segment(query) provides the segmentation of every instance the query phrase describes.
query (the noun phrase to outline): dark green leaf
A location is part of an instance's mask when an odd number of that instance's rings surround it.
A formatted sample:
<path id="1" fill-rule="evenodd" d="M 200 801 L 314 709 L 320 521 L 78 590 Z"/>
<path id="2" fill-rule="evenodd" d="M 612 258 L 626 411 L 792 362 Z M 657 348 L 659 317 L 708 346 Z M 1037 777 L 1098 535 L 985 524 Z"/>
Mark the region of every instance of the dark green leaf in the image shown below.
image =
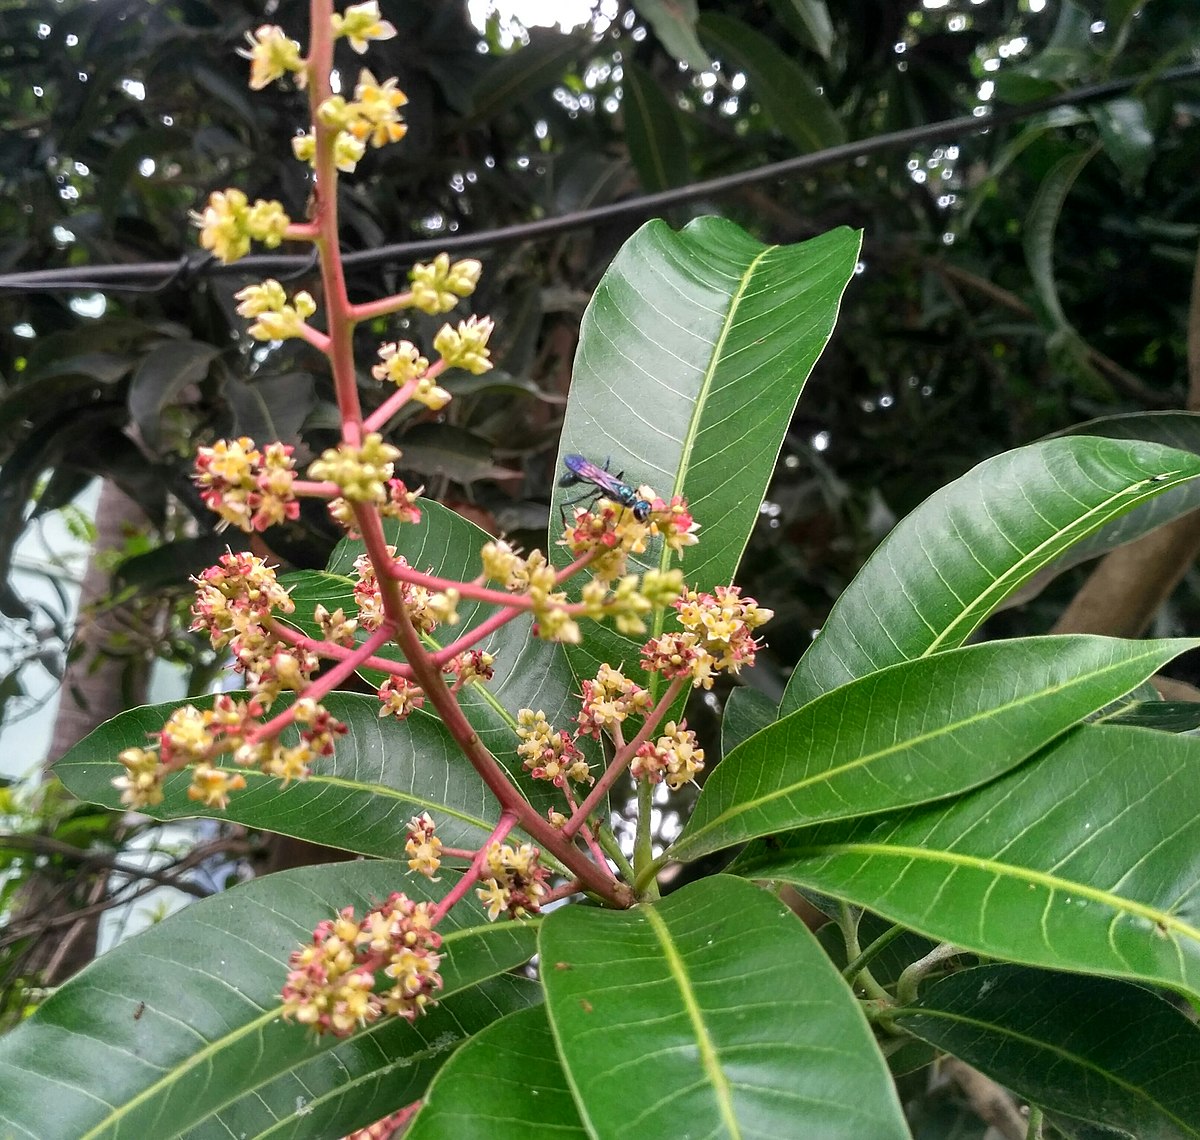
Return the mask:
<path id="1" fill-rule="evenodd" d="M 771 7 L 782 24 L 803 43 L 810 47 L 825 60 L 829 60 L 834 40 L 834 31 L 825 0 L 771 0 Z"/>
<path id="2" fill-rule="evenodd" d="M 420 424 L 405 433 L 401 441 L 403 451 L 402 468 L 430 477 L 448 477 L 461 484 L 467 484 L 483 479 L 509 479 L 517 473 L 497 465 L 493 460 L 494 445 L 482 437 L 467 430 L 444 424 Z"/>
<path id="3" fill-rule="evenodd" d="M 623 80 L 624 94 L 622 105 L 625 139 L 633 163 L 644 189 L 653 192 L 687 184 L 690 180 L 690 169 L 686 144 L 675 107 L 651 74 L 631 60 L 623 64 Z"/>
<path id="4" fill-rule="evenodd" d="M 740 686 L 731 692 L 726 702 L 721 727 L 722 755 L 726 755 L 751 736 L 773 723 L 777 719 L 778 711 L 774 701 L 764 693 L 748 686 Z"/>
<path id="5" fill-rule="evenodd" d="M 871 814 L 942 798 L 979 786 L 1015 766 L 1083 718 L 1127 692 L 1197 642 L 1189 639 L 1147 642 L 1084 636 L 1053 636 L 974 645 L 893 666 L 833 690 L 772 725 L 724 757 L 708 780 L 673 853 L 685 860 L 753 838 L 824 820 Z"/>
<path id="6" fill-rule="evenodd" d="M 1061 437 L 995 456 L 935 493 L 895 527 L 835 604 L 824 626 L 794 671 L 780 707 L 783 715 L 831 689 L 887 665 L 961 645 L 999 604 L 1080 540 L 1136 506 L 1200 476 L 1200 458 L 1153 444 Z"/>
<path id="7" fill-rule="evenodd" d="M 1154 156 L 1156 142 L 1154 134 L 1147 120 L 1147 108 L 1141 99 L 1130 96 L 1092 107 L 1090 112 L 1098 130 L 1106 153 L 1120 171 L 1123 177 L 1134 183 L 1140 184 Z"/>
<path id="8" fill-rule="evenodd" d="M 1071 324 L 1062 308 L 1054 272 L 1054 238 L 1065 200 L 1078 176 L 1099 150 L 1098 144 L 1060 160 L 1041 182 L 1022 229 L 1024 250 L 1028 267 L 1042 305 L 1053 327 L 1059 330 L 1070 330 Z"/>
<path id="9" fill-rule="evenodd" d="M 1183 988 L 1200 996 L 1200 919 L 1196 888 L 1200 873 L 1200 739 L 1134 728 L 1089 724 L 1077 728 L 1026 765 L 947 805 L 932 805 L 887 817 L 822 825 L 757 844 L 733 865 L 737 873 L 796 882 L 869 908 L 929 936 L 981 954 L 1048 968 L 1100 973 Z"/>
<path id="10" fill-rule="evenodd" d="M 614 1139 L 680 1135 L 680 1120 L 694 1136 L 814 1136 L 824 1140 L 909 1137 L 892 1082 L 854 997 L 802 923 L 773 896 L 721 875 L 685 886 L 660 902 L 619 913 L 576 906 L 563 907 L 546 917 L 539 940 L 546 1006 L 567 1074 L 589 1134 Z"/>
<path id="11" fill-rule="evenodd" d="M 421 1111 L 405 1136 L 405 1140 L 568 1140 L 587 1137 L 558 1055 L 544 1007 L 538 1006 L 510 1014 L 491 1025 L 455 1053 L 432 1084 Z"/>
<path id="12" fill-rule="evenodd" d="M 155 449 L 160 443 L 160 423 L 163 410 L 185 387 L 197 383 L 206 376 L 211 362 L 220 352 L 215 346 L 196 341 L 169 341 L 153 348 L 142 358 L 133 376 L 128 393 L 129 412 L 147 444 Z"/>
<path id="13" fill-rule="evenodd" d="M 1109 711 L 1100 719 L 1105 723 L 1137 726 L 1168 732 L 1190 732 L 1200 729 L 1200 702 L 1170 702 L 1160 701 L 1131 701 L 1127 703 L 1118 702 L 1118 707 Z"/>
<path id="14" fill-rule="evenodd" d="M 700 33 L 730 69 L 739 70 L 747 74 L 749 95 L 758 101 L 777 129 L 804 154 L 845 142 L 845 134 L 840 119 L 810 75 L 770 39 L 734 17 L 707 11 L 700 20 Z"/>
<path id="15" fill-rule="evenodd" d="M 306 373 L 293 373 L 245 382 L 233 377 L 227 378 L 223 386 L 223 393 L 233 413 L 233 422 L 229 435 L 234 436 L 246 435 L 258 443 L 277 441 L 287 442 L 295 439 L 315 399 L 312 376 Z"/>
<path id="16" fill-rule="evenodd" d="M 113 584 L 116 591 L 131 587 L 147 592 L 171 589 L 186 589 L 188 578 L 199 573 L 218 559 L 226 544 L 216 535 L 208 534 L 166 543 L 148 552 L 123 559 L 113 571 Z"/>
<path id="17" fill-rule="evenodd" d="M 302 1123 L 310 1112 L 335 1136 L 372 1120 L 361 1107 L 382 1103 L 388 1112 L 415 1096 L 455 1045 L 501 1014 L 528 1003 L 507 978 L 479 993 L 472 987 L 523 962 L 532 950 L 533 930 L 518 923 L 489 924 L 473 902 L 455 907 L 442 926 L 445 1008 L 417 1026 L 387 1018 L 345 1041 L 321 1038 L 281 1019 L 279 997 L 290 951 L 311 940 L 315 925 L 351 905 L 361 914 L 400 887 L 412 898 L 440 897 L 447 886 L 406 874 L 403 863 L 358 862 L 280 872 L 193 904 L 104 955 L 61 988 L 24 1024 L 0 1040 L 0 1066 L 7 1090 L 0 1109 L 4 1133 L 55 1140 L 174 1136 L 197 1128 L 195 1135 L 236 1135 L 289 1121 L 306 1135 L 318 1134 Z"/>
<path id="18" fill-rule="evenodd" d="M 701 44 L 696 32 L 698 9 L 697 0 L 639 0 L 637 7 L 638 14 L 647 21 L 664 48 L 676 61 L 686 64 L 693 72 L 705 72 L 710 68 L 711 60 Z"/>
<path id="19" fill-rule="evenodd" d="M 350 731 L 338 741 L 333 757 L 322 759 L 308 779 L 283 787 L 278 780 L 251 770 L 244 773 L 248 787 L 232 796 L 228 810 L 204 809 L 186 797 L 189 775 L 185 770 L 168 779 L 165 802 L 145 813 L 161 819 L 211 816 L 365 854 L 397 857 L 403 853 L 408 819 L 426 809 L 437 819 L 441 839 L 451 846 L 477 846 L 494 827 L 494 803 L 481 780 L 437 720 L 431 717 L 412 717 L 404 722 L 378 718 L 379 701 L 374 697 L 348 693 L 332 693 L 322 702 Z M 110 782 L 123 771 L 115 758 L 124 748 L 144 746 L 180 701 L 128 710 L 96 729 L 55 764 L 55 772 L 75 796 L 118 809 L 120 796 Z M 281 739 L 294 742 L 294 730 L 289 728 Z M 212 697 L 189 702 L 204 708 Z"/>
<path id="20" fill-rule="evenodd" d="M 896 1021 L 905 1029 L 974 1066 L 1034 1104 L 1144 1140 L 1200 1137 L 1200 1027 L 1169 1002 L 1141 987 L 1111 980 L 1059 974 L 1008 965 L 985 965 L 950 976 L 922 990 L 920 1001 L 896 1014 Z"/>
<path id="21" fill-rule="evenodd" d="M 472 90 L 472 122 L 485 122 L 512 109 L 528 97 L 540 94 L 561 80 L 565 71 L 591 43 L 587 37 L 576 35 L 565 35 L 555 31 L 535 28 L 530 30 L 528 43 L 495 62 L 477 81 Z"/>
<path id="22" fill-rule="evenodd" d="M 650 222 L 626 243 L 604 276 L 584 316 L 561 444 L 563 453 L 582 452 L 601 464 L 606 458 L 634 484 L 650 483 L 665 499 L 678 493 L 687 496 L 703 537 L 683 562 L 686 580 L 702 590 L 731 581 L 753 526 L 798 395 L 831 333 L 842 294 L 857 259 L 860 235 L 842 228 L 795 246 L 763 246 L 727 220 L 704 218 L 675 233 L 662 222 Z M 572 660 L 580 674 L 591 674 L 600 660 L 636 662 L 638 644 L 609 631 L 590 629 L 584 645 L 572 650 Z M 557 539 L 559 505 L 579 492 L 566 488 L 556 492 L 551 525 Z M 665 567 L 673 561 L 667 551 L 652 546 L 646 564 Z M 557 546 L 553 558 L 561 566 L 566 558 Z"/>

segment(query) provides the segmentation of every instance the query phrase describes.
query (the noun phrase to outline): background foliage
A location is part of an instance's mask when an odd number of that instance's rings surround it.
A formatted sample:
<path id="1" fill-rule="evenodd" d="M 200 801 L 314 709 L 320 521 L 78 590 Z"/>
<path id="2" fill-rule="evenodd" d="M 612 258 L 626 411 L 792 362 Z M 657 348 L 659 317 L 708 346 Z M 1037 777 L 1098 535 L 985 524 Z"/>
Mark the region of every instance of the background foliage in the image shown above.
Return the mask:
<path id="1" fill-rule="evenodd" d="M 834 337 L 791 424 L 739 580 L 780 615 L 769 629 L 770 654 L 748 680 L 777 699 L 795 662 L 856 569 L 897 518 L 982 458 L 1099 415 L 1188 406 L 1188 310 L 1197 238 L 1198 81 L 1156 82 L 1163 69 L 1197 59 L 1200 31 L 1188 5 L 1165 0 L 921 5 L 880 0 L 829 5 L 803 0 L 704 4 L 694 29 L 663 4 L 611 5 L 590 31 L 535 31 L 512 47 L 498 19 L 478 34 L 457 4 L 384 3 L 401 35 L 375 49 L 376 74 L 397 74 L 409 97 L 407 144 L 371 157 L 343 191 L 348 249 L 489 231 L 622 202 L 630 209 L 532 241 L 503 237 L 474 248 L 488 268 L 477 304 L 499 323 L 498 371 L 461 385 L 446 416 L 413 417 L 399 431 L 409 480 L 485 527 L 539 544 L 582 309 L 618 248 L 648 212 L 638 196 L 897 131 L 1124 76 L 1135 81 L 1120 97 L 1057 108 L 981 134 L 960 130 L 668 207 L 670 222 L 719 211 L 767 242 L 791 242 L 844 225 L 865 230 L 865 246 Z M 286 140 L 301 103 L 276 89 L 252 100 L 233 49 L 265 15 L 256 3 L 0 3 L 0 101 L 0 270 L 96 265 L 161 262 L 136 290 L 0 291 L 0 571 L 30 520 L 61 508 L 96 474 L 113 481 L 143 506 L 155 539 L 118 561 L 113 588 L 174 597 L 222 544 L 186 479 L 192 446 L 229 433 L 299 440 L 302 455 L 332 443 L 337 425 L 320 363 L 302 344 L 264 359 L 233 317 L 231 295 L 248 278 L 179 268 L 180 254 L 195 244 L 185 219 L 210 190 L 232 184 L 300 210 L 304 195 Z M 8 716 L 21 711 L 21 668 L 55 668 L 61 628 L 8 587 L 0 603 L 17 637 L 6 687 Z M 1080 569 L 990 620 L 994 634 L 1046 633 L 1083 576 Z M 323 568 L 336 537 L 318 511 L 268 536 L 275 556 L 300 569 Z M 131 656 L 173 655 L 206 679 L 210 662 L 169 615 Z M 412 256 L 355 262 L 350 287 L 362 297 L 394 286 Z M 1158 635 L 1196 630 L 1195 582 L 1189 574 L 1154 623 Z M 303 25 L 307 5 L 283 0 L 269 18 L 292 28 Z M 953 1113 L 931 1095 L 923 1109 L 945 1129 Z M 715 724 L 716 700 L 691 711 L 692 722 Z M 129 645 L 90 645 L 90 650 L 129 657 Z M 1193 677 L 1186 655 L 1173 668 Z"/>

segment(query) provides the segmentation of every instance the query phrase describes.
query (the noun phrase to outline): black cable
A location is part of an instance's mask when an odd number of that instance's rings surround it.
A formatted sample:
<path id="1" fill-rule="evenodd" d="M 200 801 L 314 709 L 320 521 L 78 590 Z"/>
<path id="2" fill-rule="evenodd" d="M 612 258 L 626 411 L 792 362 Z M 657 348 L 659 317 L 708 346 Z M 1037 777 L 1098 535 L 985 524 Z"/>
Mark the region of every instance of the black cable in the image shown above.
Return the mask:
<path id="1" fill-rule="evenodd" d="M 977 133 L 1016 122 L 1062 106 L 1097 102 L 1150 83 L 1170 83 L 1200 78 L 1200 64 L 1190 64 L 1162 71 L 1088 85 L 1027 104 L 980 115 L 961 116 L 927 125 L 896 131 L 689 185 L 532 222 L 468 234 L 455 234 L 382 246 L 345 255 L 342 260 L 349 267 L 412 259 L 430 254 L 476 252 L 548 237 L 624 217 L 642 217 L 690 200 L 717 195 L 752 184 L 805 173 L 889 149 Z M 180 260 L 90 267 L 58 269 L 0 274 L 0 291 L 68 291 L 95 290 L 157 292 L 201 276 L 236 274 L 260 279 L 266 276 L 295 277 L 311 271 L 315 262 L 312 255 L 254 255 L 226 265 L 209 255 L 186 255 Z"/>

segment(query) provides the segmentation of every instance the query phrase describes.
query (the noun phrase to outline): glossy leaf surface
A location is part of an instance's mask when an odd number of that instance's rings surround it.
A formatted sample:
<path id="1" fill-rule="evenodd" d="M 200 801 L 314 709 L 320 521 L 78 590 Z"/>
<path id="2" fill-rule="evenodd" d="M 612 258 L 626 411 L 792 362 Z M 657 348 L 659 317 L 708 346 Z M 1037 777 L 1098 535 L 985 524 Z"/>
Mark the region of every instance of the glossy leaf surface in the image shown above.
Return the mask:
<path id="1" fill-rule="evenodd" d="M 406 1140 L 539 1140 L 582 1140 L 587 1136 L 560 1061 L 544 1007 L 539 1005 L 501 1018 L 456 1052 L 430 1088 L 425 1104 L 405 1136 Z"/>
<path id="2" fill-rule="evenodd" d="M 799 393 L 829 337 L 858 253 L 860 234 L 843 228 L 793 246 L 763 246 L 727 220 L 703 217 L 677 233 L 661 222 L 650 222 L 625 244 L 601 281 L 583 319 L 561 446 L 563 453 L 582 453 L 601 465 L 606 460 L 633 485 L 648 484 L 662 497 L 685 494 L 703 537 L 682 562 L 687 582 L 705 590 L 731 581 L 753 525 Z M 634 662 L 636 644 L 602 627 L 593 643 L 570 651 L 578 673 L 588 673 L 601 660 Z M 557 541 L 559 504 L 578 495 L 574 488 L 558 490 L 552 508 L 551 532 Z M 645 557 L 647 565 L 669 565 L 669 554 L 657 542 Z M 555 564 L 563 564 L 564 553 L 555 547 Z"/>
<path id="3" fill-rule="evenodd" d="M 793 673 L 781 705 L 783 715 L 833 688 L 880 668 L 961 645 L 1004 599 L 1084 537 L 1134 507 L 1200 476 L 1200 457 L 1150 443 L 1078 437 L 1053 439 L 995 456 L 938 491 L 896 525 L 835 604 L 825 624 Z"/>
<path id="4" fill-rule="evenodd" d="M 426 809 L 436 817 L 443 842 L 453 846 L 477 846 L 494 827 L 494 804 L 482 781 L 435 719 L 415 716 L 404 722 L 378 718 L 379 702 L 372 696 L 333 692 L 322 702 L 350 731 L 338 740 L 333 757 L 323 758 L 308 779 L 282 787 L 279 780 L 254 771 L 243 772 L 248 787 L 232 795 L 227 810 L 206 809 L 185 796 L 190 776 L 185 770 L 168 778 L 164 803 L 145 812 L 157 819 L 205 816 L 235 822 L 365 854 L 396 857 L 403 853 L 408 819 Z M 72 792 L 82 799 L 118 809 L 120 796 L 110 781 L 123 771 L 115 758 L 122 749 L 146 745 L 149 734 L 159 731 L 176 702 L 133 709 L 108 721 L 73 748 L 55 765 L 55 772 Z M 285 743 L 295 739 L 290 729 L 282 737 Z M 191 702 L 202 707 L 211 697 Z"/>
<path id="5" fill-rule="evenodd" d="M 757 844 L 732 866 L 737 873 L 794 882 L 870 908 L 931 937 L 987 955 L 1050 968 L 1115 975 L 1200 992 L 1200 742 L 1192 737 L 1119 726 L 1081 726 L 1026 765 L 957 800 L 899 813 L 889 818 L 820 825 Z"/>
<path id="6" fill-rule="evenodd" d="M 0 1040 L 0 1069 L 6 1089 L 0 1132 L 42 1140 L 172 1136 L 203 1124 L 243 1096 L 271 1089 L 273 1099 L 256 1105 L 253 1123 L 305 1108 L 309 1096 L 336 1096 L 327 1086 L 352 1074 L 365 1080 L 407 1058 L 431 1074 L 455 1042 L 495 1016 L 527 1001 L 504 981 L 494 997 L 474 999 L 466 991 L 461 1021 L 451 1001 L 436 1026 L 444 1040 L 387 1018 L 344 1041 L 318 1037 L 281 1019 L 279 997 L 290 951 L 311 940 L 314 926 L 349 905 L 360 915 L 400 887 L 412 898 L 440 897 L 445 887 L 408 874 L 402 863 L 362 862 L 284 871 L 190 905 L 97 960 L 60 989 L 28 1021 Z M 445 919 L 442 972 L 446 999 L 527 960 L 533 948 L 533 929 L 518 923 L 490 924 L 470 901 Z M 310 1094 L 278 1100 L 279 1080 L 303 1070 L 320 1077 Z"/>
<path id="7" fill-rule="evenodd" d="M 967 1062 L 1032 1103 L 1145 1140 L 1200 1137 L 1200 1028 L 1175 1006 L 1144 988 L 1113 980 L 1060 974 L 1008 965 L 986 965 L 951 975 L 923 989 L 919 1001 L 895 1015 L 899 1026 Z"/>
<path id="8" fill-rule="evenodd" d="M 769 38 L 733 16 L 707 11 L 700 21 L 700 34 L 725 64 L 746 74 L 752 95 L 763 108 L 772 124 L 803 154 L 845 142 L 844 127 L 816 81 L 785 51 Z"/>
<path id="9" fill-rule="evenodd" d="M 695 809 L 672 853 L 683 860 L 739 842 L 820 821 L 865 815 L 939 799 L 981 785 L 1024 760 L 1068 728 L 1130 690 L 1196 642 L 1188 639 L 1148 642 L 1082 636 L 1033 638 L 976 645 L 892 666 L 834 690 L 765 729 L 725 757 L 706 782 Z"/>
<path id="10" fill-rule="evenodd" d="M 565 906 L 545 918 L 539 942 L 548 1013 L 564 1065 L 590 1135 L 614 1139 L 678 1135 L 681 1119 L 695 1136 L 732 1137 L 820 1136 L 825 1140 L 908 1137 L 893 1085 L 855 999 L 803 924 L 775 898 L 749 884 L 718 875 L 687 886 L 658 902 L 621 913 Z"/>

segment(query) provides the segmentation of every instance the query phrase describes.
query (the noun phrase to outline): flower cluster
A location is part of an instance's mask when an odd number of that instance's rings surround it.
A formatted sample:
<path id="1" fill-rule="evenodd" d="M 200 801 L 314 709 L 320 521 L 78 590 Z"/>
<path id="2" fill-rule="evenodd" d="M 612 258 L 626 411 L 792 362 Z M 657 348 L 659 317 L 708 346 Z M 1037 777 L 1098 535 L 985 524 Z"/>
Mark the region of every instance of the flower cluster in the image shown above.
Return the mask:
<path id="1" fill-rule="evenodd" d="M 276 279 L 268 279 L 261 284 L 246 286 L 234 295 L 239 302 L 236 310 L 239 315 L 254 320 L 247 330 L 253 338 L 264 341 L 296 338 L 304 336 L 305 320 L 316 311 L 316 303 L 307 291 L 298 291 L 290 301 L 282 285 Z"/>
<path id="2" fill-rule="evenodd" d="M 599 580 L 607 582 L 625 575 L 628 555 L 645 553 L 650 537 L 661 536 L 666 546 L 677 553 L 697 542 L 696 532 L 700 527 L 693 519 L 683 498 L 676 495 L 669 504 L 654 496 L 648 487 L 639 487 L 636 494 L 651 505 L 650 514 L 642 521 L 627 507 L 602 496 L 589 506 L 574 508 L 560 543 L 575 557 L 591 554 L 587 569 Z"/>
<path id="3" fill-rule="evenodd" d="M 235 188 L 212 193 L 203 211 L 190 213 L 189 218 L 200 230 L 200 244 L 225 264 L 239 259 L 249 252 L 252 241 L 260 241 L 269 248 L 279 247 L 291 222 L 279 201 L 259 199 L 251 205 L 243 192 Z"/>
<path id="4" fill-rule="evenodd" d="M 695 733 L 687 729 L 686 721 L 668 722 L 664 727 L 664 733 L 655 741 L 647 741 L 639 747 L 629 769 L 635 779 L 644 779 L 653 785 L 665 780 L 673 792 L 694 779 L 695 775 L 704 768 L 704 751 L 698 747 Z"/>
<path id="5" fill-rule="evenodd" d="M 393 715 L 399 720 L 404 720 L 415 710 L 424 706 L 425 694 L 421 688 L 400 677 L 388 677 L 380 686 L 377 694 L 381 704 L 378 716 L 382 718 Z"/>
<path id="6" fill-rule="evenodd" d="M 298 729 L 298 743 L 285 746 L 274 736 L 263 736 L 257 720 L 284 690 L 301 691 L 308 685 L 320 662 L 314 654 L 280 641 L 272 629 L 273 612 L 294 613 L 294 604 L 267 563 L 251 553 L 228 553 L 197 577 L 192 629 L 207 632 L 214 649 L 230 648 L 236 669 L 244 673 L 252 696 L 246 702 L 221 694 L 207 710 L 186 704 L 174 710 L 156 737 L 155 748 L 128 748 L 119 755 L 125 773 L 113 781 L 127 807 L 142 808 L 162 802 L 162 782 L 169 773 L 191 765 L 193 779 L 187 795 L 211 808 L 226 808 L 229 794 L 246 786 L 240 771 L 223 769 L 214 762 L 229 754 L 237 768 L 254 768 L 285 783 L 307 776 L 312 761 L 332 754 L 335 740 L 347 730 L 318 700 L 300 695 L 294 704 L 291 717 Z M 352 623 L 323 611 L 325 620 L 345 637 L 353 635 Z"/>
<path id="7" fill-rule="evenodd" d="M 321 704 L 303 697 L 296 702 L 296 722 L 302 726 L 299 743 L 287 747 L 272 739 L 257 739 L 257 700 L 243 701 L 224 694 L 214 698 L 211 708 L 202 709 L 186 704 L 174 710 L 155 739 L 156 748 L 128 748 L 117 757 L 126 772 L 111 782 L 120 792 L 123 805 L 135 810 L 156 805 L 163 801 L 163 783 L 169 774 L 190 765 L 193 771 L 187 797 L 213 809 L 227 808 L 230 794 L 247 786 L 241 771 L 220 767 L 215 761 L 228 754 L 238 768 L 257 767 L 261 772 L 285 782 L 308 775 L 308 764 L 317 756 L 332 754 L 334 739 L 347 730 Z"/>
<path id="8" fill-rule="evenodd" d="M 365 67 L 360 73 L 351 101 L 340 95 L 333 95 L 321 103 L 317 110 L 317 118 L 321 125 L 336 132 L 333 147 L 335 163 L 344 172 L 353 171 L 369 145 L 378 148 L 400 141 L 408 130 L 398 110 L 408 103 L 407 96 L 399 89 L 395 77 L 381 82 Z M 316 157 L 316 136 L 311 133 L 293 139 L 293 152 L 299 160 L 312 162 Z"/>
<path id="9" fill-rule="evenodd" d="M 431 263 L 415 265 L 409 274 L 412 284 L 412 300 L 414 307 L 431 315 L 437 315 L 454 309 L 459 299 L 467 297 L 473 293 L 478 283 L 482 269 L 481 263 L 474 259 L 465 259 L 451 264 L 448 254 L 440 253 Z"/>
<path id="10" fill-rule="evenodd" d="M 391 478 L 385 482 L 386 500 L 375 505 L 383 517 L 393 518 L 406 523 L 418 523 L 421 519 L 421 511 L 415 504 L 425 488 L 410 490 L 400 478 Z M 330 514 L 347 532 L 348 537 L 357 538 L 356 522 L 352 505 L 347 499 L 339 496 L 329 502 L 328 509 Z"/>
<path id="11" fill-rule="evenodd" d="M 773 611 L 759 607 L 753 599 L 741 599 L 738 587 L 717 587 L 712 594 L 688 591 L 674 603 L 684 630 L 664 634 L 647 642 L 642 651 L 641 667 L 669 678 L 690 676 L 695 686 L 711 688 L 714 672 L 721 670 L 739 672 L 742 665 L 753 665 L 758 645 L 751 632 L 773 617 Z"/>
<path id="12" fill-rule="evenodd" d="M 540 910 L 540 901 L 547 893 L 546 881 L 547 872 L 539 863 L 540 850 L 529 843 L 514 846 L 493 842 L 487 849 L 484 863 L 483 886 L 476 892 L 492 921 L 505 911 L 513 918 L 521 918 Z"/>
<path id="13" fill-rule="evenodd" d="M 459 368 L 476 375 L 483 374 L 493 368 L 487 344 L 495 325 L 491 318 L 472 316 L 458 323 L 457 329 L 448 324 L 444 325 L 434 337 L 434 347 L 441 357 L 446 367 Z"/>
<path id="14" fill-rule="evenodd" d="M 466 685 L 476 683 L 487 683 L 493 679 L 495 658 L 492 654 L 482 650 L 469 650 L 457 654 L 445 663 L 442 671 L 452 676 L 451 691 L 458 692 Z"/>
<path id="15" fill-rule="evenodd" d="M 433 880 L 441 864 L 440 854 L 443 846 L 441 841 L 435 834 L 435 822 L 427 811 L 410 820 L 405 849 L 409 858 L 408 865 L 410 870 L 421 874 Z"/>
<path id="16" fill-rule="evenodd" d="M 570 734 L 565 730 L 554 730 L 546 720 L 544 712 L 523 708 L 518 713 L 516 732 L 521 741 L 516 751 L 523 759 L 524 768 L 536 779 L 547 780 L 560 788 L 568 781 L 594 783 L 587 760 Z"/>
<path id="17" fill-rule="evenodd" d="M 653 708 L 653 700 L 650 693 L 625 676 L 622 672 L 605 663 L 601 665 L 594 679 L 582 681 L 582 706 L 577 718 L 580 734 L 600 739 L 602 731 L 613 732 L 631 715 L 643 716 Z"/>
<path id="18" fill-rule="evenodd" d="M 252 90 L 259 90 L 288 74 L 294 75 L 297 84 L 302 90 L 307 84 L 307 74 L 299 43 L 287 37 L 282 28 L 274 25 L 263 25 L 254 31 L 245 33 L 250 46 L 249 50 L 239 49 L 238 54 L 251 61 L 251 75 L 249 85 Z"/>
<path id="19" fill-rule="evenodd" d="M 221 517 L 223 524 L 231 524 L 246 532 L 261 531 L 272 525 L 299 517 L 299 504 L 292 490 L 295 478 L 292 446 L 276 442 L 259 450 L 247 436 L 232 441 L 219 439 L 212 447 L 199 447 L 195 463 L 194 480 L 206 505 Z"/>
<path id="20" fill-rule="evenodd" d="M 432 904 L 414 901 L 399 893 L 393 893 L 385 903 L 370 910 L 361 921 L 355 920 L 353 907 L 342 910 L 337 918 L 320 923 L 314 932 L 312 943 L 291 953 L 290 968 L 282 994 L 283 1016 L 312 1027 L 317 1033 L 345 1036 L 389 1013 L 412 1021 L 434 1002 L 433 994 L 443 986 L 439 973 L 441 937 L 432 927 Z M 377 972 L 381 970 L 392 982 L 382 993 L 375 992 Z"/>
<path id="21" fill-rule="evenodd" d="M 225 808 L 230 792 L 245 787 L 245 779 L 240 773 L 223 770 L 211 763 L 219 754 L 241 745 L 248 725 L 253 723 L 247 704 L 224 695 L 215 698 L 212 708 L 203 710 L 190 705 L 182 706 L 173 711 L 157 737 L 157 750 L 137 747 L 123 750 L 118 758 L 126 773 L 112 781 L 121 794 L 121 803 L 134 810 L 157 805 L 163 801 L 163 783 L 167 775 L 190 764 L 194 765 L 189 797 L 210 807 Z"/>
<path id="22" fill-rule="evenodd" d="M 383 504 L 389 501 L 395 460 L 402 454 L 398 449 L 384 442 L 379 433 L 368 433 L 358 447 L 344 442 L 337 447 L 325 450 L 309 467 L 308 474 L 314 480 L 331 482 L 338 487 L 341 497 L 350 502 Z"/>
<path id="23" fill-rule="evenodd" d="M 457 605 L 461 598 L 458 590 L 432 591 L 420 585 L 401 580 L 398 584 L 400 597 L 415 628 L 422 633 L 430 633 L 440 624 L 452 625 L 458 622 Z M 385 618 L 384 606 L 375 567 L 369 555 L 365 553 L 356 558 L 354 565 L 355 577 L 354 595 L 358 608 L 358 621 L 365 630 L 377 630 Z M 394 547 L 388 546 L 387 551 L 393 567 L 401 570 L 409 567 L 407 559 L 397 555 Z"/>
<path id="24" fill-rule="evenodd" d="M 358 54 L 362 54 L 366 51 L 370 41 L 384 41 L 395 37 L 397 29 L 389 22 L 382 19 L 377 0 L 350 5 L 343 14 L 334 14 L 332 18 L 332 27 L 335 37 L 348 39 L 351 48 Z"/>
<path id="25" fill-rule="evenodd" d="M 228 553 L 194 580 L 197 586 L 191 629 L 207 632 L 214 649 L 231 648 L 235 669 L 246 674 L 248 686 L 255 695 L 251 710 L 256 716 L 269 707 L 281 691 L 302 689 L 320 665 L 314 654 L 282 643 L 272 630 L 272 612 L 294 613 L 294 603 L 276 579 L 273 568 L 250 553 Z"/>

